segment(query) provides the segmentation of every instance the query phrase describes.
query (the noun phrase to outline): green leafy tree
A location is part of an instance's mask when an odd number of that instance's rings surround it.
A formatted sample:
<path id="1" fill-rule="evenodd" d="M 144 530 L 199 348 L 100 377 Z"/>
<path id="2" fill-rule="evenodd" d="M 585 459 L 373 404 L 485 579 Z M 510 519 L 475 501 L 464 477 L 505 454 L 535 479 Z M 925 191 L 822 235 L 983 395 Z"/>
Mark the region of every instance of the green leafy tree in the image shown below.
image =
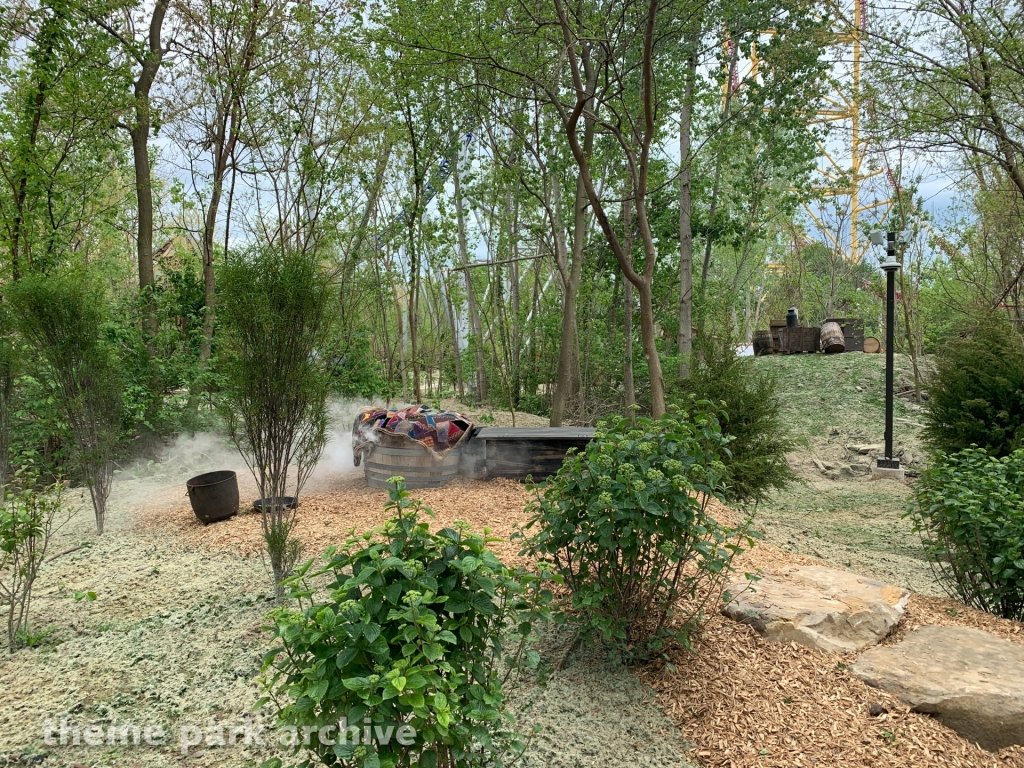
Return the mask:
<path id="1" fill-rule="evenodd" d="M 50 486 L 40 486 L 38 472 L 31 465 L 20 468 L 13 478 L 13 482 L 3 489 L 3 499 L 0 505 L 0 596 L 6 608 L 7 649 L 12 653 L 30 633 L 30 614 L 32 590 L 44 561 L 51 536 L 57 528 L 67 520 L 63 505 L 63 485 L 59 481 Z"/>

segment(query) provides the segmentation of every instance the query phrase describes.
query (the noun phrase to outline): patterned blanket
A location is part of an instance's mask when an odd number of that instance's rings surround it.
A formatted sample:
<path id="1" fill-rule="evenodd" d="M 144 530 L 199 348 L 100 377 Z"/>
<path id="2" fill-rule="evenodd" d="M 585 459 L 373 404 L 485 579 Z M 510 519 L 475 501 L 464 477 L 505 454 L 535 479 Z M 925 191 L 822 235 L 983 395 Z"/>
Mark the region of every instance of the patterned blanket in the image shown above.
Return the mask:
<path id="1" fill-rule="evenodd" d="M 359 466 L 363 457 L 369 453 L 379 434 L 402 435 L 426 447 L 439 460 L 458 444 L 472 427 L 472 423 L 459 413 L 439 410 L 423 405 L 415 405 L 399 410 L 390 410 L 378 408 L 363 409 L 356 418 L 352 432 L 354 465 Z"/>

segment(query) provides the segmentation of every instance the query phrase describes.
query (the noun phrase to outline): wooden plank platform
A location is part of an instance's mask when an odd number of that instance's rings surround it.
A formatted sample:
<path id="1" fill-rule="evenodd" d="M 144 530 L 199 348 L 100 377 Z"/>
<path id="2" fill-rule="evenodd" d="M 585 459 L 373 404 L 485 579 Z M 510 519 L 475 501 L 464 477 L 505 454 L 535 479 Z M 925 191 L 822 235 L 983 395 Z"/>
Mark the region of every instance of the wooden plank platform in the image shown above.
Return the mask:
<path id="1" fill-rule="evenodd" d="M 595 429 L 574 427 L 564 428 L 488 428 L 475 429 L 466 439 L 459 468 L 461 474 L 476 479 L 505 478 L 523 480 L 530 475 L 537 482 L 557 473 L 563 462 L 567 451 L 571 448 L 583 450 L 595 434 Z"/>
<path id="2" fill-rule="evenodd" d="M 567 440 L 576 441 L 583 439 L 588 441 L 594 437 L 595 428 L 575 427 L 549 428 L 551 427 L 512 428 L 480 427 L 473 431 L 472 439 L 495 440 L 529 440 L 558 441 Z"/>

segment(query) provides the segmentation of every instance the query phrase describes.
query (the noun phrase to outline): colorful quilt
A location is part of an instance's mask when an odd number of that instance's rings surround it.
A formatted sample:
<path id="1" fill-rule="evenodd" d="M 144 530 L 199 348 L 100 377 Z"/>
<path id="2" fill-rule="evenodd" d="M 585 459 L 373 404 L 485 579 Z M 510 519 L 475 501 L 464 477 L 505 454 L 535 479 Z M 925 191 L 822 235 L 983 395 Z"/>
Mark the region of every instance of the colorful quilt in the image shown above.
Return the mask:
<path id="1" fill-rule="evenodd" d="M 352 436 L 354 465 L 359 466 L 363 457 L 370 452 L 378 434 L 402 435 L 426 447 L 439 460 L 458 444 L 472 427 L 472 423 L 461 414 L 450 411 L 443 411 L 423 405 L 415 405 L 399 410 L 390 410 L 378 408 L 366 408 L 355 419 Z"/>

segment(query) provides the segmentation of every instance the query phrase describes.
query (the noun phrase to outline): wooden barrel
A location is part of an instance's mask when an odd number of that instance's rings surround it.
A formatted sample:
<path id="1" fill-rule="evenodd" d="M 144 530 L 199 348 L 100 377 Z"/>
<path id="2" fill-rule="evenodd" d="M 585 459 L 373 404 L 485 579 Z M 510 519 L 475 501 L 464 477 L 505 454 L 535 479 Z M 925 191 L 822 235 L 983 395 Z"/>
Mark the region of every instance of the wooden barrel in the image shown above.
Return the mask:
<path id="1" fill-rule="evenodd" d="M 397 475 L 404 478 L 406 488 L 412 489 L 441 487 L 455 478 L 458 474 L 460 444 L 450 451 L 438 462 L 428 449 L 412 440 L 400 436 L 390 437 L 382 436 L 364 461 L 366 482 L 371 487 L 386 488 L 388 479 Z"/>
<path id="2" fill-rule="evenodd" d="M 752 341 L 753 347 L 753 352 L 755 356 L 760 356 L 773 353 L 774 347 L 770 331 L 758 331 L 754 333 Z"/>
<path id="3" fill-rule="evenodd" d="M 879 340 L 874 337 L 865 337 L 864 342 L 864 353 L 880 353 L 881 347 Z"/>
<path id="4" fill-rule="evenodd" d="M 827 353 L 838 353 L 845 351 L 845 343 L 843 331 L 839 324 L 834 322 L 827 322 L 822 325 L 820 335 L 820 345 L 822 350 Z"/>

